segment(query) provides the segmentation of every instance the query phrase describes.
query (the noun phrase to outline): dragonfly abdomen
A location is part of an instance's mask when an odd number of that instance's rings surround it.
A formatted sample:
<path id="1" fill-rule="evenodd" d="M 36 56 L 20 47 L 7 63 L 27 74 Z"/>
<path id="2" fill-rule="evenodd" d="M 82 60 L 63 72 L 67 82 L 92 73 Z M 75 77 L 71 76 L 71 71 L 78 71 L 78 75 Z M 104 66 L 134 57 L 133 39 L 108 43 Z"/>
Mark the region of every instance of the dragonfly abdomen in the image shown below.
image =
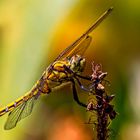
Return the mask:
<path id="1" fill-rule="evenodd" d="M 67 81 L 63 79 L 67 79 L 68 75 L 68 73 L 65 73 L 64 68 L 62 66 L 65 64 L 61 63 L 56 63 L 54 66 L 55 69 L 50 73 L 49 74 L 45 72 L 44 73 L 41 79 L 37 81 L 33 88 L 23 96 L 19 98 L 13 102 L 9 104 L 5 107 L 1 109 L 0 110 L 0 116 L 2 116 L 8 112 L 10 112 L 15 108 L 22 104 L 23 103 L 24 103 L 30 99 L 34 97 L 36 99 L 42 94 L 47 94 L 51 92 L 51 88 L 52 89 L 57 86 L 58 86 L 65 81 Z M 59 67 L 59 72 L 58 70 Z"/>
<path id="2" fill-rule="evenodd" d="M 2 116 L 8 112 L 11 112 L 12 110 L 20 105 L 25 102 L 34 97 L 37 98 L 38 97 L 38 93 L 40 93 L 40 91 L 35 87 L 30 91 L 28 92 L 23 96 L 19 98 L 13 102 L 7 105 L 7 106 L 0 109 L 0 116 Z"/>

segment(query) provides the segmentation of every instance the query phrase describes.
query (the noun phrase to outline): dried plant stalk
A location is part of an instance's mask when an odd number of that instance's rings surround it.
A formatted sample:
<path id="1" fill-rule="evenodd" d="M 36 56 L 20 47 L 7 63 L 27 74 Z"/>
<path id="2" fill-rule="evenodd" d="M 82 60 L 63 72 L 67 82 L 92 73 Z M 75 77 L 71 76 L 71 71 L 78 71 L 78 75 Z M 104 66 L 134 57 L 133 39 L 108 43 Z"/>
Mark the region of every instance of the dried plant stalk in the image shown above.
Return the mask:
<path id="1" fill-rule="evenodd" d="M 100 64 L 96 64 L 96 66 L 93 62 L 92 67 L 93 74 L 92 72 L 91 78 L 92 82 L 89 87 L 90 91 L 95 98 L 96 102 L 94 104 L 92 101 L 88 103 L 87 108 L 87 110 L 95 113 L 96 111 L 97 117 L 96 123 L 94 123 L 96 126 L 97 140 L 107 140 L 109 136 L 109 129 L 108 127 L 112 119 L 113 120 L 115 118 L 117 113 L 116 112 L 114 109 L 114 106 L 110 104 L 110 103 L 115 96 L 113 95 L 107 95 L 107 93 L 105 91 L 105 87 L 103 83 L 105 76 L 106 78 L 107 72 L 102 72 L 102 68 Z"/>

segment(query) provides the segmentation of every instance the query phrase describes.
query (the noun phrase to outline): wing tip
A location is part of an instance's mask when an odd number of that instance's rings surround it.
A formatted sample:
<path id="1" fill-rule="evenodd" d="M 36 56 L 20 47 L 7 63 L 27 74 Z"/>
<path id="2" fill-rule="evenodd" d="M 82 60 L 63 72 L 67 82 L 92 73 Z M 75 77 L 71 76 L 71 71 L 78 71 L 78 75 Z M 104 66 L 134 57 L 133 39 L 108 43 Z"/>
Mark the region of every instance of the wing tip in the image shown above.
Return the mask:
<path id="1" fill-rule="evenodd" d="M 108 10 L 108 12 L 111 12 L 114 8 L 112 5 Z"/>
<path id="2" fill-rule="evenodd" d="M 15 127 L 16 127 L 16 125 L 14 126 L 10 126 L 9 128 L 9 126 L 5 124 L 4 126 L 4 130 L 10 130 L 14 128 Z"/>
<path id="3" fill-rule="evenodd" d="M 107 16 L 108 15 L 113 11 L 114 7 L 112 5 L 106 12 Z"/>

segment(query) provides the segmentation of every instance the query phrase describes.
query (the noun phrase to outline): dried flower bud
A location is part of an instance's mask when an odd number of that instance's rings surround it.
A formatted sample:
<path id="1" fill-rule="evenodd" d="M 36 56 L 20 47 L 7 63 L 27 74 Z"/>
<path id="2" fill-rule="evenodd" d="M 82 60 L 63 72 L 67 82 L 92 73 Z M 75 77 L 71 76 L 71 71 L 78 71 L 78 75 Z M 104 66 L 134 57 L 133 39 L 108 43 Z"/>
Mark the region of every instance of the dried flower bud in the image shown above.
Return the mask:
<path id="1" fill-rule="evenodd" d="M 98 91 L 99 90 L 105 91 L 103 90 L 105 89 L 103 85 L 99 83 L 97 87 Z"/>
<path id="2" fill-rule="evenodd" d="M 87 111 L 97 110 L 96 109 L 96 108 L 93 103 L 94 102 L 89 102 L 87 106 Z"/>

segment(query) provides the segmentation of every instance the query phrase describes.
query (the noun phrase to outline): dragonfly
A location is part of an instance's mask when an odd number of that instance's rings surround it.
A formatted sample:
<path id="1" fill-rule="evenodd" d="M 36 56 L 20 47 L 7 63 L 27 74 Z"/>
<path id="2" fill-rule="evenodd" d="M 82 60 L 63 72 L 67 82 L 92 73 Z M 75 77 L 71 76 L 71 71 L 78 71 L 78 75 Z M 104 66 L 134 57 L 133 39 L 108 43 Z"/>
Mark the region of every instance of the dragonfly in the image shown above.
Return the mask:
<path id="1" fill-rule="evenodd" d="M 85 67 L 85 63 L 86 61 L 83 55 L 86 50 L 90 44 L 92 40 L 92 38 L 89 34 L 110 14 L 113 9 L 111 6 L 110 8 L 103 13 L 88 29 L 75 41 L 69 46 L 64 49 L 56 58 L 46 69 L 43 73 L 41 77 L 35 84 L 30 91 L 29 91 L 23 96 L 19 98 L 10 104 L 7 105 L 7 106 L 0 109 L 0 116 L 2 116 L 9 112 L 8 117 L 4 127 L 5 131 L 13 128 L 16 127 L 17 123 L 24 118 L 30 115 L 33 109 L 35 103 L 39 97 L 41 95 L 45 94 L 49 94 L 55 87 L 59 86 L 64 83 L 71 82 L 74 100 L 80 105 L 84 107 L 87 107 L 87 105 L 81 102 L 78 97 L 76 89 L 75 82 L 77 82 L 82 90 L 87 90 L 81 83 L 79 79 L 82 78 L 82 79 L 91 80 L 89 77 L 83 76 L 81 74 L 83 71 Z"/>

